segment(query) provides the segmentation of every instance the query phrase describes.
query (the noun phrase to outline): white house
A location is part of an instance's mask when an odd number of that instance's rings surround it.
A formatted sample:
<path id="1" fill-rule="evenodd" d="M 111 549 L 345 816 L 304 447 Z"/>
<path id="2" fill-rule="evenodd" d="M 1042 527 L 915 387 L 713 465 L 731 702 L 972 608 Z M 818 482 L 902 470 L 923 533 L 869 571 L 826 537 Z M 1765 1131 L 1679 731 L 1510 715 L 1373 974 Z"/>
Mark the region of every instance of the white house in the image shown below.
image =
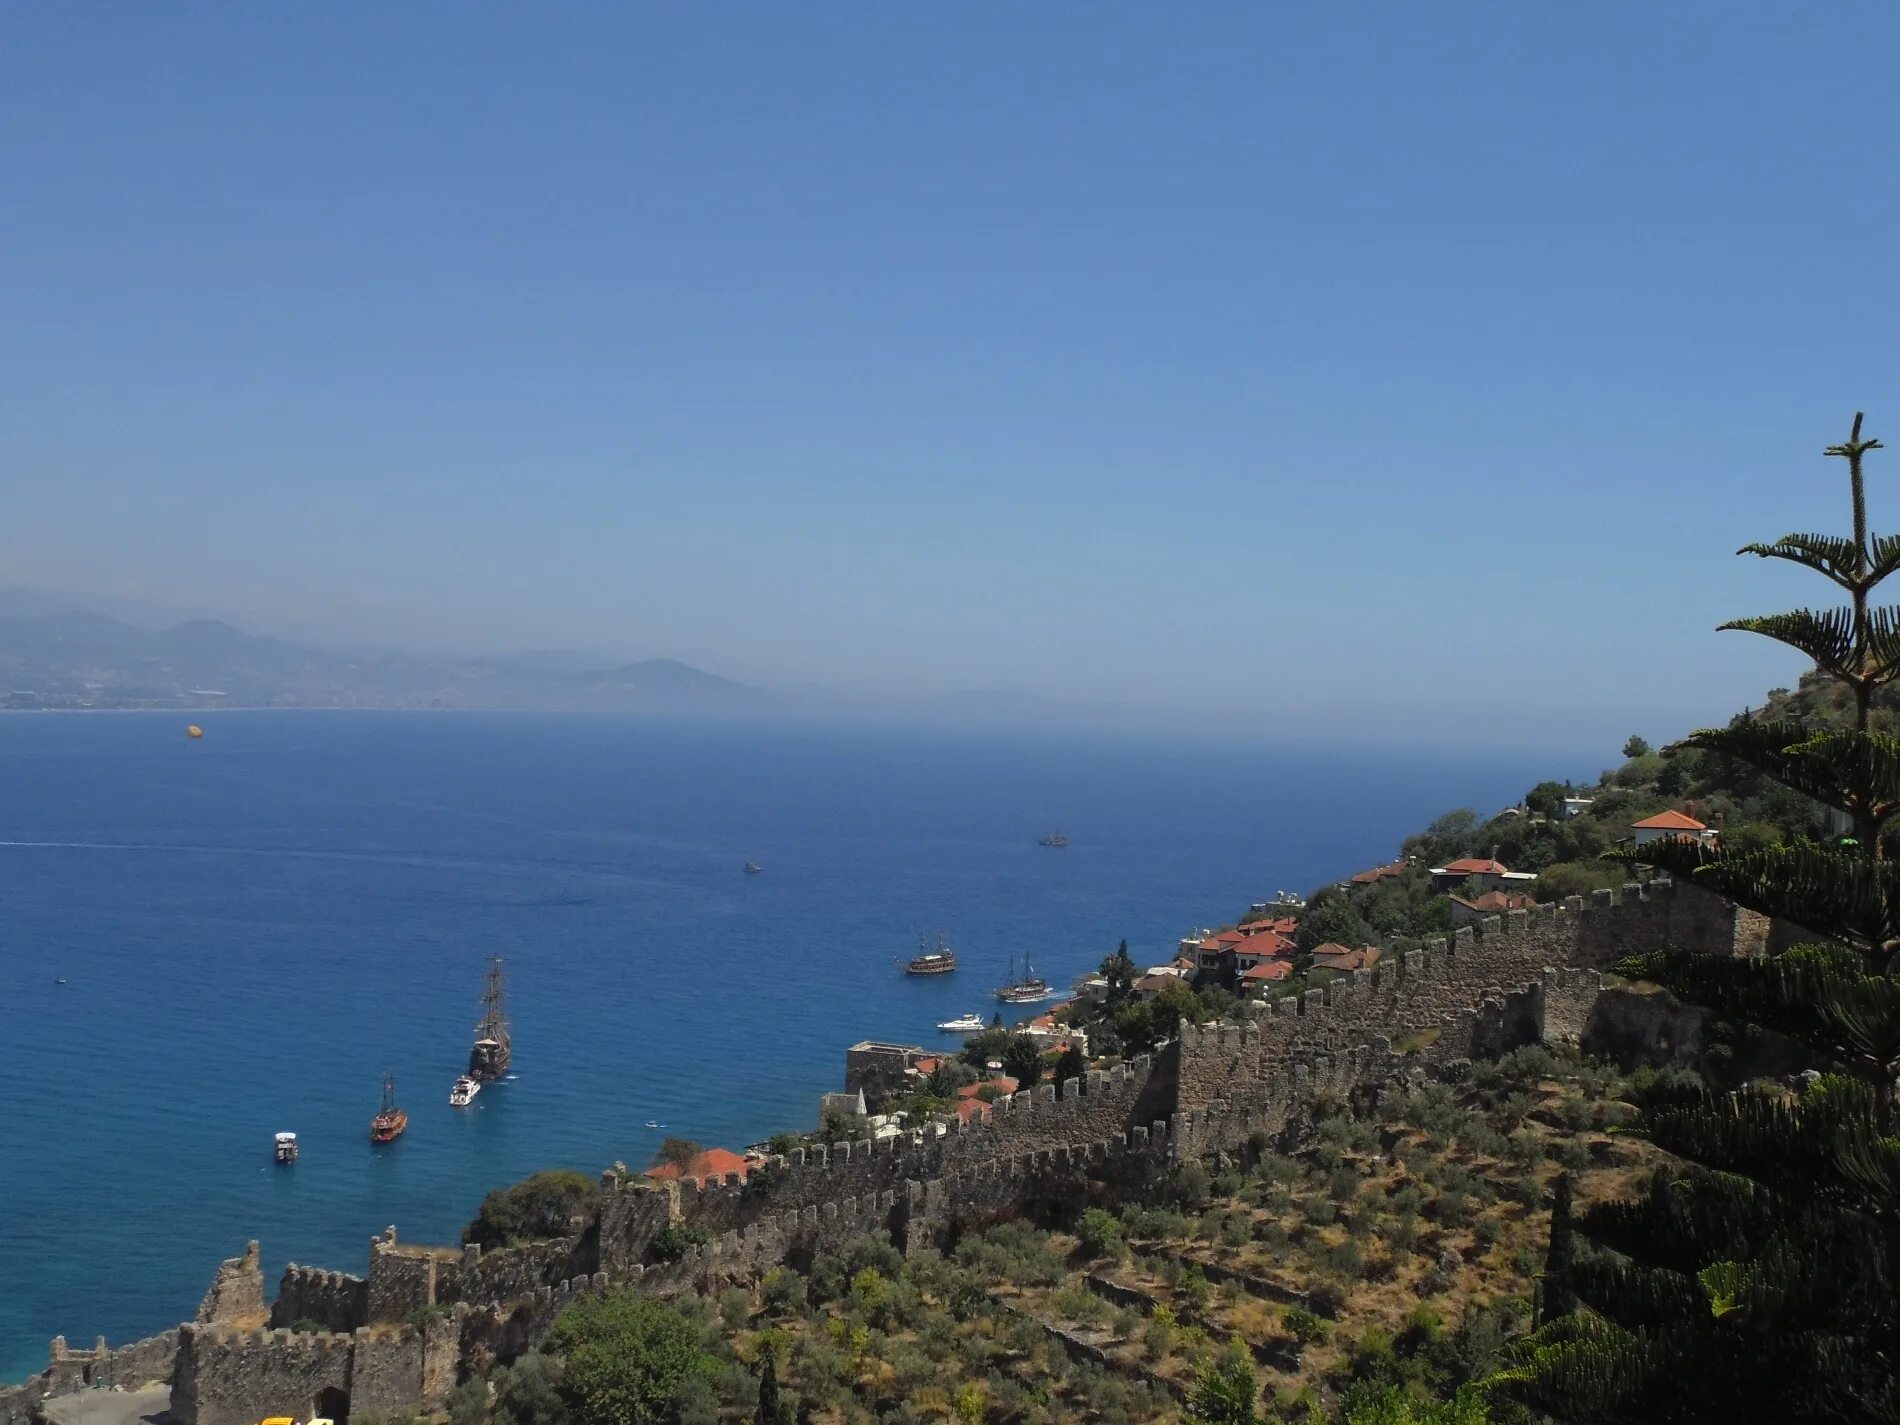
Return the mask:
<path id="1" fill-rule="evenodd" d="M 1714 845 L 1719 838 L 1719 831 L 1679 811 L 1669 810 L 1636 823 L 1633 828 L 1635 846 L 1639 847 L 1663 839 L 1694 840 L 1706 845 Z"/>
<path id="2" fill-rule="evenodd" d="M 1583 814 L 1593 805 L 1594 799 L 1589 797 L 1567 796 L 1562 801 L 1559 811 L 1559 819 L 1567 820 Z"/>

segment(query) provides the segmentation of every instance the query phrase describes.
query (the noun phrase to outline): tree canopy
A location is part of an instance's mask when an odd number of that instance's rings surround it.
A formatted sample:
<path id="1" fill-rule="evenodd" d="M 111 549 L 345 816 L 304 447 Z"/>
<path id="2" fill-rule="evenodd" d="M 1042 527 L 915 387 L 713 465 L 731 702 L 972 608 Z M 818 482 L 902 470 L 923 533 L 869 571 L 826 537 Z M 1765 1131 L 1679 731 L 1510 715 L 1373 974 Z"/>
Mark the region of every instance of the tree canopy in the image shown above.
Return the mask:
<path id="1" fill-rule="evenodd" d="M 581 1425 L 660 1425 L 673 1419 L 676 1405 L 692 1381 L 708 1382 L 718 1373 L 719 1361 L 702 1347 L 698 1325 L 678 1311 L 650 1296 L 624 1289 L 578 1300 L 557 1318 L 548 1338 L 548 1349 L 561 1359 L 563 1380 Z"/>

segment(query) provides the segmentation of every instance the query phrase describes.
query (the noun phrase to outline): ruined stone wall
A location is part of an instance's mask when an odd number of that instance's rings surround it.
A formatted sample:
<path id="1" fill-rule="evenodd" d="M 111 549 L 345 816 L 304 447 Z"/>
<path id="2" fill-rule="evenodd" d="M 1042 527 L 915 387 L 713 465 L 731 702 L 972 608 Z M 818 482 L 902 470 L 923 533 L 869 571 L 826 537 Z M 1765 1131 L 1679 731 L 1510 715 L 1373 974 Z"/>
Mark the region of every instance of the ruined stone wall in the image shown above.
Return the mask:
<path id="1" fill-rule="evenodd" d="M 1119 1135 L 1132 1123 L 1148 1089 L 1154 1063 L 1145 1055 L 1122 1067 L 999 1099 L 968 1121 L 949 1125 L 946 1132 L 800 1148 L 755 1170 L 743 1182 L 734 1174 L 719 1182 L 669 1184 L 663 1193 L 641 1182 L 610 1192 L 602 1210 L 598 1266 L 616 1273 L 644 1261 L 654 1237 L 671 1224 L 718 1233 L 737 1231 L 766 1218 L 805 1213 L 828 1204 L 901 1193 L 908 1181 L 926 1181 L 1049 1148 L 1094 1143 Z"/>
<path id="2" fill-rule="evenodd" d="M 53 1338 L 47 1368 L 22 1384 L 0 1390 L 0 1425 L 25 1425 L 39 1418 L 39 1409 L 43 1400 L 92 1388 L 135 1390 L 170 1379 L 179 1332 L 175 1329 L 112 1350 L 101 1337 L 90 1350 L 71 1350 L 63 1336 Z"/>
<path id="3" fill-rule="evenodd" d="M 1641 886 L 1627 884 L 1618 891 L 1594 891 L 1579 926 L 1574 952 L 1568 959 L 1549 962 L 1606 970 L 1619 956 L 1673 948 L 1711 954 L 1730 955 L 1751 949 L 1772 933 L 1730 903 L 1701 888 L 1674 880 Z"/>
<path id="4" fill-rule="evenodd" d="M 350 1332 L 367 1323 L 368 1284 L 364 1278 L 344 1273 L 305 1267 L 292 1263 L 284 1271 L 269 1318 L 271 1327 L 289 1327 L 301 1321 L 313 1322 L 330 1332 Z"/>
<path id="5" fill-rule="evenodd" d="M 280 1415 L 303 1419 L 332 1407 L 324 1392 L 340 1392 L 350 1412 L 412 1413 L 437 1409 L 454 1383 L 460 1360 L 459 1327 L 447 1318 L 421 1329 L 360 1328 L 351 1333 L 294 1333 L 286 1330 L 244 1331 L 217 1324 L 190 1324 L 180 1330 L 170 1412 L 177 1425 L 255 1425 L 257 1419 Z"/>
<path id="6" fill-rule="evenodd" d="M 1302 1061 L 1382 1038 L 1398 1043 L 1437 1030 L 1447 1020 L 1490 999 L 1503 1002 L 1505 987 L 1543 982 L 1545 969 L 1599 969 L 1627 954 L 1670 948 L 1731 955 L 1738 948 L 1735 908 L 1699 889 L 1666 882 L 1598 892 L 1587 906 L 1581 898 L 1493 917 L 1417 947 L 1396 941 L 1383 964 L 1276 1002 L 1256 1020 L 1260 1034 L 1184 1032 L 1170 1068 L 1177 1082 L 1176 1108 L 1194 1108 L 1221 1101 Z M 1581 1035 L 1593 989 L 1580 980 L 1565 986 L 1560 1034 Z"/>
<path id="7" fill-rule="evenodd" d="M 441 1300 L 454 1299 L 466 1256 L 462 1248 L 429 1247 L 398 1243 L 393 1226 L 380 1237 L 372 1239 L 366 1297 L 366 1320 L 371 1323 L 403 1321 L 419 1309 L 435 1305 Z"/>
<path id="8" fill-rule="evenodd" d="M 568 1238 L 524 1244 L 484 1253 L 479 1247 L 464 1247 L 462 1261 L 451 1270 L 446 1264 L 439 1274 L 436 1301 L 440 1303 L 463 1301 L 481 1303 L 512 1300 L 592 1270 L 595 1254 L 588 1245 Z"/>
<path id="9" fill-rule="evenodd" d="M 259 1243 L 252 1239 L 241 1257 L 226 1260 L 219 1267 L 197 1313 L 196 1320 L 201 1323 L 218 1322 L 249 1326 L 262 1325 L 266 1317 Z"/>
<path id="10" fill-rule="evenodd" d="M 259 1332 L 193 1323 L 182 1328 L 169 1412 L 178 1425 L 254 1425 L 261 1419 L 280 1415 L 304 1420 L 317 1413 L 319 1393 L 329 1389 L 348 1393 L 354 1336 L 338 1334 L 300 1334 L 282 1330 Z"/>

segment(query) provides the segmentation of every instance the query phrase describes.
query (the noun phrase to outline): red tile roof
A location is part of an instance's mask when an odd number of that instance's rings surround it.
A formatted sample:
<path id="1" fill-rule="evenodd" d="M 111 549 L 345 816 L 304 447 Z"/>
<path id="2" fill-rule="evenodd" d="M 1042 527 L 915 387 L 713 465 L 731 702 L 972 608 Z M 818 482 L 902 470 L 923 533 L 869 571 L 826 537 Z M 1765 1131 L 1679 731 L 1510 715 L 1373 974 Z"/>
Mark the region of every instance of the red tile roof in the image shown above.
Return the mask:
<path id="1" fill-rule="evenodd" d="M 1294 942 L 1276 933 L 1248 937 L 1247 942 L 1239 948 L 1239 954 L 1250 956 L 1292 957 L 1296 952 Z"/>
<path id="2" fill-rule="evenodd" d="M 1382 950 L 1374 945 L 1355 949 L 1330 944 L 1316 948 L 1313 958 L 1313 967 L 1341 971 L 1348 971 L 1371 968 L 1382 956 Z"/>
<path id="3" fill-rule="evenodd" d="M 1296 931 L 1298 922 L 1296 917 L 1285 917 L 1277 919 L 1254 921 L 1239 927 L 1240 933 L 1250 938 L 1263 934 L 1288 935 Z"/>
<path id="4" fill-rule="evenodd" d="M 1707 829 L 1704 823 L 1694 819 L 1679 811 L 1669 810 L 1634 824 L 1635 829 L 1652 829 L 1686 831 L 1702 831 Z"/>
<path id="5" fill-rule="evenodd" d="M 1528 909 L 1534 905 L 1533 896 L 1526 894 L 1512 894 L 1497 890 L 1493 890 L 1469 899 L 1456 896 L 1449 897 L 1455 902 L 1480 913 L 1492 914 L 1519 909 Z"/>
<path id="6" fill-rule="evenodd" d="M 1248 969 L 1241 974 L 1240 979 L 1243 985 L 1248 985 L 1273 982 L 1289 978 L 1293 973 L 1293 964 L 1287 960 L 1271 960 L 1263 962 Z"/>
<path id="7" fill-rule="evenodd" d="M 1355 873 L 1350 878 L 1353 884 L 1374 884 L 1383 879 L 1401 875 L 1407 869 L 1405 861 L 1397 861 L 1388 864 Z"/>
<path id="8" fill-rule="evenodd" d="M 741 1155 L 722 1148 L 711 1148 L 703 1151 L 692 1159 L 684 1170 L 672 1163 L 663 1163 L 648 1169 L 644 1176 L 658 1180 L 688 1178 L 703 1185 L 708 1179 L 723 1180 L 724 1174 L 735 1173 L 743 1180 L 749 1171 L 748 1161 Z"/>
<path id="9" fill-rule="evenodd" d="M 1505 874 L 1509 869 L 1495 859 L 1485 858 L 1461 858 L 1450 863 L 1442 869 L 1449 874 L 1463 875 L 1484 874 Z"/>

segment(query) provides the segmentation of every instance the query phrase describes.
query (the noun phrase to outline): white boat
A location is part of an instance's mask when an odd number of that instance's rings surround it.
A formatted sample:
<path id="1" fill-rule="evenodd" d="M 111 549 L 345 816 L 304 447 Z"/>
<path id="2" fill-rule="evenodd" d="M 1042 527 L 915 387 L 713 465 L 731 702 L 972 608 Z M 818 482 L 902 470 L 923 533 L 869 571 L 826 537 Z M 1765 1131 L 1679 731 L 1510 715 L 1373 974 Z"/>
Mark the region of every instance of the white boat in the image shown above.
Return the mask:
<path id="1" fill-rule="evenodd" d="M 937 1027 L 945 1033 L 980 1033 L 988 1026 L 979 1014 L 969 1013 L 951 1020 L 939 1023 Z"/>
<path id="2" fill-rule="evenodd" d="M 458 1078 L 453 1085 L 449 1099 L 451 1105 L 457 1107 L 466 1107 L 480 1090 L 480 1082 L 471 1076 L 464 1075 Z"/>
<path id="3" fill-rule="evenodd" d="M 299 1155 L 297 1135 L 293 1132 L 279 1132 L 274 1135 L 274 1153 L 276 1162 L 284 1164 L 294 1163 Z"/>

